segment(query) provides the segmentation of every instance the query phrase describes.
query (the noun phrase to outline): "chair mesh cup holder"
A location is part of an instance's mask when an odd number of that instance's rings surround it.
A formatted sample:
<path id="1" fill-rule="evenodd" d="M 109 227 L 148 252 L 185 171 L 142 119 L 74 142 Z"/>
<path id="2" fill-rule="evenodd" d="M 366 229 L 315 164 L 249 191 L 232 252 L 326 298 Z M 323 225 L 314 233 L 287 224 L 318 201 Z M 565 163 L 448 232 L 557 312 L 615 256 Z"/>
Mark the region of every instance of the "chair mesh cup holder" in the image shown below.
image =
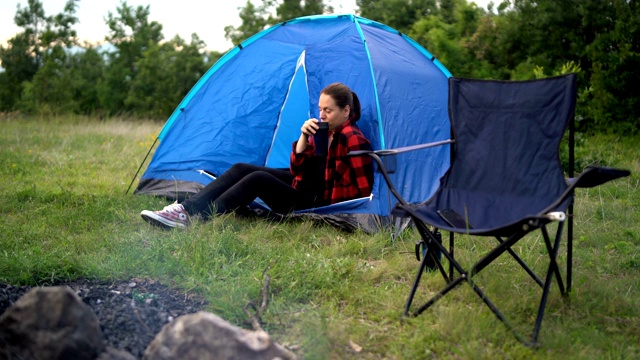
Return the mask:
<path id="1" fill-rule="evenodd" d="M 417 261 L 421 261 L 421 257 L 426 258 L 425 263 L 425 271 L 429 272 L 437 270 L 437 265 L 435 261 L 430 257 L 429 248 L 425 240 L 421 239 L 415 243 L 415 253 Z M 433 234 L 438 243 L 442 244 L 442 233 L 438 229 L 434 229 Z M 442 254 L 439 249 L 434 247 L 433 251 L 434 251 L 436 257 L 441 261 Z"/>

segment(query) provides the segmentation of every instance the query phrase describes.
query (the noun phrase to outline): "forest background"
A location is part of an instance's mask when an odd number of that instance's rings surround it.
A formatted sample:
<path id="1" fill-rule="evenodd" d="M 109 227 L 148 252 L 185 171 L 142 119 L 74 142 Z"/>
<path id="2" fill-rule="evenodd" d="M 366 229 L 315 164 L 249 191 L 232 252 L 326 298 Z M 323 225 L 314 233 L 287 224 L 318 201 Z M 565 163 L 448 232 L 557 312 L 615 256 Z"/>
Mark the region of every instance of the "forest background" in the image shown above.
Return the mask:
<path id="1" fill-rule="evenodd" d="M 383 23 L 408 35 L 432 53 L 457 77 L 504 79 L 532 79 L 576 71 L 579 75 L 577 126 L 578 131 L 627 134 L 640 132 L 640 3 L 635 0 L 509 0 L 489 4 L 486 10 L 464 0 L 357 0 L 357 15 Z M 69 0 L 60 14 L 46 15 L 40 0 L 28 0 L 25 6 L 18 6 L 14 20 L 21 31 L 0 47 L 0 111 L 45 116 L 74 114 L 100 117 L 125 116 L 134 119 L 166 119 L 195 83 L 224 53 L 207 51 L 204 42 L 194 33 L 189 41 L 177 36 L 164 40 L 162 24 L 149 20 L 150 6 L 133 7 L 122 1 L 114 13 L 109 12 L 104 19 L 110 31 L 105 35 L 106 45 L 80 44 L 76 32 L 78 0 Z M 301 16 L 333 13 L 333 8 L 320 0 L 263 0 L 259 7 L 249 1 L 238 10 L 242 25 L 225 27 L 225 37 L 235 45 L 269 26 Z"/>

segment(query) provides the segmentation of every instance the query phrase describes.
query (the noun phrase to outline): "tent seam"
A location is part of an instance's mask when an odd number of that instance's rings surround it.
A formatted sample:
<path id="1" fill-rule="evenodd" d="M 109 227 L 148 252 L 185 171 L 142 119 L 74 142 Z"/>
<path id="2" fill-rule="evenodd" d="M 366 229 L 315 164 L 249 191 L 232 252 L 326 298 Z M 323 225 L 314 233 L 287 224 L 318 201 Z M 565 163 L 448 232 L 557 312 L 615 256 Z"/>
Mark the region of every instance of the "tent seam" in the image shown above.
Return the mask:
<path id="1" fill-rule="evenodd" d="M 353 16 L 353 21 L 359 34 L 364 46 L 368 61 L 372 79 L 374 91 L 376 105 L 378 130 L 380 138 L 380 143 L 381 149 L 386 149 L 385 139 L 382 127 L 382 118 L 379 99 L 377 84 L 373 67 L 371 56 L 368 45 L 363 32 L 361 28 L 357 17 Z"/>

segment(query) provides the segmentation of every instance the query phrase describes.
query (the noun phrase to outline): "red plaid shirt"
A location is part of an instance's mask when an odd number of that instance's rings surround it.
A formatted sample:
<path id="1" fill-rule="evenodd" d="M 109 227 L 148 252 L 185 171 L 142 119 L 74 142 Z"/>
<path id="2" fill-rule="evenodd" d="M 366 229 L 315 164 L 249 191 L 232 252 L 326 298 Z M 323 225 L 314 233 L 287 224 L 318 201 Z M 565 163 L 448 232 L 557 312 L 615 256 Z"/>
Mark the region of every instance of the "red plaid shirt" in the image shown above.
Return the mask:
<path id="1" fill-rule="evenodd" d="M 333 138 L 329 147 L 325 172 L 325 192 L 324 199 L 326 203 L 332 204 L 357 198 L 369 196 L 373 185 L 373 169 L 371 157 L 365 156 L 347 157 L 348 151 L 361 150 L 370 150 L 370 143 L 364 136 L 357 126 L 348 121 L 333 131 Z M 315 154 L 315 148 L 313 137 L 309 137 L 309 143 L 307 147 L 302 153 L 296 154 L 295 150 L 297 141 L 293 143 L 293 150 L 291 154 L 290 169 L 294 177 L 292 185 L 295 189 L 301 181 L 305 173 L 304 161 Z"/>

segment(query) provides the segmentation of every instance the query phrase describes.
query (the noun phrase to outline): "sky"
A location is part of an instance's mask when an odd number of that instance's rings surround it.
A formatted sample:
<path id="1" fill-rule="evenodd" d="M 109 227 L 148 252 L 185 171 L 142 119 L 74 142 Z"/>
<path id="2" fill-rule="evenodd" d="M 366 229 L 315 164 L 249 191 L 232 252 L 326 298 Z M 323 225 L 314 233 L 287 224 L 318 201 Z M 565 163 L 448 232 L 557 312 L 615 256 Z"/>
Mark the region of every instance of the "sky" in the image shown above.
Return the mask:
<path id="1" fill-rule="evenodd" d="M 182 0 L 178 1 L 168 0 L 126 0 L 127 4 L 135 8 L 139 6 L 150 6 L 149 21 L 158 21 L 163 27 L 163 34 L 165 39 L 172 39 L 176 34 L 190 43 L 191 33 L 195 33 L 207 44 L 207 49 L 222 52 L 230 49 L 233 45 L 225 38 L 224 27 L 230 25 L 237 26 L 241 24 L 238 8 L 244 6 L 247 0 Z M 117 7 L 121 4 L 121 0 L 79 0 L 76 15 L 79 21 L 74 27 L 81 41 L 85 40 L 94 43 L 102 42 L 109 31 L 104 19 L 110 11 L 117 16 Z M 7 40 L 23 29 L 16 27 L 13 19 L 16 13 L 18 4 L 24 9 L 27 5 L 27 0 L 0 0 L 0 44 L 5 45 Z M 335 14 L 355 12 L 356 0 L 325 0 L 326 4 L 333 6 Z M 46 16 L 50 16 L 63 12 L 65 0 L 41 0 Z M 473 0 L 480 6 L 485 7 L 490 0 Z M 262 4 L 261 0 L 251 0 L 255 4 Z"/>

